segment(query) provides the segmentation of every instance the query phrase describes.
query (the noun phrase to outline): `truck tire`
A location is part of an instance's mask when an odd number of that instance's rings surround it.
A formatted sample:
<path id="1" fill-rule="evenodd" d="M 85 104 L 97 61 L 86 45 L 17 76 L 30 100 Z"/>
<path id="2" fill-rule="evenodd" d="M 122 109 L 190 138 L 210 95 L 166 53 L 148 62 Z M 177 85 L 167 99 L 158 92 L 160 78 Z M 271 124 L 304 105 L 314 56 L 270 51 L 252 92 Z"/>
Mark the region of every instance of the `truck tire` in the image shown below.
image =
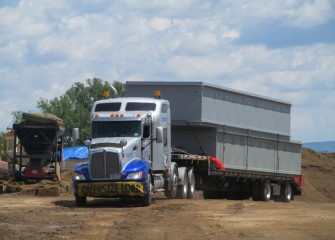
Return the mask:
<path id="1" fill-rule="evenodd" d="M 150 206 L 152 202 L 152 187 L 151 176 L 149 173 L 146 181 L 147 185 L 147 193 L 142 199 L 142 205 L 145 206 Z"/>
<path id="2" fill-rule="evenodd" d="M 165 192 L 165 196 L 170 199 L 174 198 L 176 197 L 178 182 L 178 171 L 177 164 L 173 163 L 171 163 L 171 174 L 170 179 L 171 183 L 171 189 L 166 189 Z"/>
<path id="3" fill-rule="evenodd" d="M 85 197 L 81 197 L 77 195 L 75 195 L 75 200 L 77 208 L 78 207 L 84 207 L 86 206 L 87 198 Z"/>
<path id="4" fill-rule="evenodd" d="M 283 202 L 287 202 L 287 203 L 291 201 L 292 195 L 292 190 L 291 185 L 289 181 L 284 182 L 281 186 L 281 201 Z"/>
<path id="5" fill-rule="evenodd" d="M 269 201 L 271 198 L 271 186 L 269 180 L 265 180 L 260 183 L 260 200 L 263 201 Z"/>
<path id="6" fill-rule="evenodd" d="M 180 167 L 179 166 L 178 171 L 180 182 L 177 188 L 177 198 L 181 199 L 185 199 L 187 197 L 188 193 L 188 175 L 186 169 L 186 167 Z"/>
<path id="7" fill-rule="evenodd" d="M 252 182 L 251 190 L 251 194 L 253 201 L 260 201 L 260 185 L 259 181 L 256 181 Z"/>
<path id="8" fill-rule="evenodd" d="M 193 199 L 195 190 L 195 176 L 193 168 L 189 168 L 187 173 L 188 177 L 188 185 L 187 198 L 189 199 Z"/>

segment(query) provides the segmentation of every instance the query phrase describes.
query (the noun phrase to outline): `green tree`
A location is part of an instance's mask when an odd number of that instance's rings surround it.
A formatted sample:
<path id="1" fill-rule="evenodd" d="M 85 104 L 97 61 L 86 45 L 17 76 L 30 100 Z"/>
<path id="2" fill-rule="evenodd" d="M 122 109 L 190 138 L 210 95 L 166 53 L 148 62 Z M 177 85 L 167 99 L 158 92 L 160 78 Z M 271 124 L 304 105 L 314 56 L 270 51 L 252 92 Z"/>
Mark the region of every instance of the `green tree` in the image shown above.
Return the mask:
<path id="1" fill-rule="evenodd" d="M 22 111 L 13 111 L 11 114 L 13 118 L 12 121 L 14 123 L 20 123 L 22 118 Z"/>
<path id="2" fill-rule="evenodd" d="M 5 159 L 6 155 L 7 144 L 6 137 L 6 132 L 2 132 L 1 130 L 0 135 L 0 160 L 1 160 Z"/>
<path id="3" fill-rule="evenodd" d="M 100 78 L 94 78 L 92 79 L 87 79 L 85 84 L 78 82 L 74 83 L 62 96 L 51 99 L 53 100 L 41 99 L 37 102 L 37 107 L 43 112 L 53 114 L 63 119 L 64 123 L 66 129 L 64 134 L 65 140 L 65 146 L 70 144 L 69 140 L 73 129 L 78 127 L 80 130 L 80 139 L 86 139 L 89 137 L 89 133 L 90 111 L 93 104 L 96 101 L 104 98 L 103 94 L 105 90 L 110 92 L 111 86 L 107 81 L 103 82 Z M 113 86 L 121 93 L 123 97 L 125 88 L 123 83 L 114 80 Z"/>
<path id="4" fill-rule="evenodd" d="M 124 97 L 126 92 L 125 84 L 122 84 L 124 83 L 118 81 L 114 81 L 113 85 L 117 91 L 118 92 L 118 96 L 120 97 Z"/>

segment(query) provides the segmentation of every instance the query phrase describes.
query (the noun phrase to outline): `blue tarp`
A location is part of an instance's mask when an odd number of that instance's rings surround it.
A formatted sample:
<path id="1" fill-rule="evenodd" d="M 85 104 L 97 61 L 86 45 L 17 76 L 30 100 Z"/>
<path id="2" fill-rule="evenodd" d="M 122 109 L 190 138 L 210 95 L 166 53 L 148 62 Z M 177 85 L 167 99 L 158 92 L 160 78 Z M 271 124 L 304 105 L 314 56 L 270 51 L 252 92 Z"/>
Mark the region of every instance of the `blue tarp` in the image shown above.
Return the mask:
<path id="1" fill-rule="evenodd" d="M 64 148 L 63 151 L 63 160 L 76 159 L 88 159 L 88 148 L 85 146 L 80 146 L 78 147 L 74 147 Z"/>

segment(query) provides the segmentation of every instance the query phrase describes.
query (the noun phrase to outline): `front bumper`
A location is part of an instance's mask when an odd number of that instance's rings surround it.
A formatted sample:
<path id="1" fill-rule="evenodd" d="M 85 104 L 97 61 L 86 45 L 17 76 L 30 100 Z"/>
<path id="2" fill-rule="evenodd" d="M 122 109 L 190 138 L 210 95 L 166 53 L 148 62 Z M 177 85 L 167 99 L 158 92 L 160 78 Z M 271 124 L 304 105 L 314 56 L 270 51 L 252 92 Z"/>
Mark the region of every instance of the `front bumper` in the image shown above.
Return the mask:
<path id="1" fill-rule="evenodd" d="M 110 197 L 127 196 L 134 197 L 139 196 L 141 197 L 145 195 L 144 189 L 145 189 L 144 183 L 132 181 L 128 181 L 124 182 L 77 182 L 74 184 L 75 190 L 75 194 L 81 197 Z"/>

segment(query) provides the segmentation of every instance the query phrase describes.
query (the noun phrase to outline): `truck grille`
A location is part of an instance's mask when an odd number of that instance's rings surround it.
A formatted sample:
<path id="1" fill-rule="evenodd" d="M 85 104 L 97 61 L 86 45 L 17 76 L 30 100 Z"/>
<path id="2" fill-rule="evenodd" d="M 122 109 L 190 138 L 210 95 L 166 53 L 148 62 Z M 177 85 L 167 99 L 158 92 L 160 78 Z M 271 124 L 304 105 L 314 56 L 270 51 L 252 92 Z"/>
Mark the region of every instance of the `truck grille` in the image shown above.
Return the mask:
<path id="1" fill-rule="evenodd" d="M 117 153 L 109 152 L 98 152 L 100 153 L 96 153 L 92 154 L 91 163 L 91 175 L 92 179 L 119 179 L 121 175 L 121 163 L 120 161 Z"/>

